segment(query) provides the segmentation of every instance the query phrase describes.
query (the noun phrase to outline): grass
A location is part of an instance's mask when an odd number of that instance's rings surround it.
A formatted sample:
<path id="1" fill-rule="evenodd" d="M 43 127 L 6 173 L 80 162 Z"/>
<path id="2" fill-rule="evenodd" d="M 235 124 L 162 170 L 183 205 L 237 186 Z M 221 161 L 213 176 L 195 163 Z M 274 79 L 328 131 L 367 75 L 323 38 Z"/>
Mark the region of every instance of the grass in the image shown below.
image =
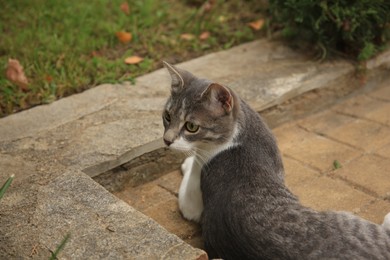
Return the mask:
<path id="1" fill-rule="evenodd" d="M 70 238 L 70 234 L 67 234 L 63 239 L 60 244 L 59 244 L 54 252 L 51 252 L 51 256 L 50 256 L 49 260 L 54 260 L 58 259 L 58 257 L 59 253 L 63 250 L 66 244 Z"/>
<path id="2" fill-rule="evenodd" d="M 14 0 L 4 2 L 0 11 L 0 31 L 2 35 L 0 42 L 0 117 L 41 104 L 49 103 L 60 98 L 79 92 L 103 83 L 116 83 L 124 81 L 134 81 L 135 77 L 161 67 L 161 60 L 167 60 L 174 63 L 193 58 L 214 51 L 229 48 L 235 45 L 264 36 L 263 30 L 256 31 L 249 28 L 248 23 L 264 17 L 266 6 L 254 0 L 241 1 L 237 0 L 226 1 L 218 0 L 208 9 L 203 6 L 204 1 L 194 0 L 131 0 L 97 0 L 92 2 L 85 0 L 52 1 L 40 0 Z M 29 81 L 27 89 L 20 88 L 5 77 L 5 72 L 9 58 L 19 60 Z M 119 30 L 132 33 L 132 41 L 122 44 L 115 35 Z M 124 64 L 124 59 L 133 55 L 141 56 L 145 59 L 139 64 L 130 65 Z M 207 30 L 211 35 L 206 39 L 199 39 L 199 35 Z M 128 3 L 129 13 L 124 12 L 120 6 L 124 3 Z M 193 34 L 193 40 L 183 39 L 182 34 Z"/>
<path id="3" fill-rule="evenodd" d="M 2 199 L 5 193 L 10 186 L 14 178 L 14 175 L 11 175 L 3 185 L 0 189 L 0 200 Z"/>

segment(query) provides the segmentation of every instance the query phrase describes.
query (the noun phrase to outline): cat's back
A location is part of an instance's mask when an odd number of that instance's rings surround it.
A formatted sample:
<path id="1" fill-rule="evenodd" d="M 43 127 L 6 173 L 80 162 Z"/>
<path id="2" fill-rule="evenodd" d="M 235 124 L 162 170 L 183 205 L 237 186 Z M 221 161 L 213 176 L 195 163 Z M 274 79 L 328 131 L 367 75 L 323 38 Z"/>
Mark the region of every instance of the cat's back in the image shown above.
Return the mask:
<path id="1" fill-rule="evenodd" d="M 237 182 L 233 185 L 229 185 L 230 177 L 224 176 L 215 186 L 213 191 L 216 196 L 212 196 L 208 192 L 203 214 L 202 223 L 203 236 L 205 241 L 206 251 L 215 253 L 210 257 L 220 257 L 224 259 L 390 259 L 390 230 L 386 230 L 382 226 L 371 223 L 347 213 L 333 212 L 318 212 L 301 206 L 292 194 L 277 185 L 263 186 L 261 182 L 254 179 L 247 183 Z M 232 167 L 229 162 L 225 161 L 226 168 Z"/>
<path id="2" fill-rule="evenodd" d="M 390 259 L 390 230 L 386 230 L 380 226 L 346 213 L 326 212 L 318 212 L 302 206 L 294 195 L 285 187 L 283 177 L 283 167 L 276 142 L 268 128 L 262 125 L 262 121 L 253 111 L 247 110 L 246 132 L 241 135 L 237 145 L 216 155 L 202 170 L 202 178 L 201 182 L 204 202 L 204 210 L 202 220 L 202 227 L 206 250 L 211 253 L 210 257 L 221 257 L 225 259 Z"/>

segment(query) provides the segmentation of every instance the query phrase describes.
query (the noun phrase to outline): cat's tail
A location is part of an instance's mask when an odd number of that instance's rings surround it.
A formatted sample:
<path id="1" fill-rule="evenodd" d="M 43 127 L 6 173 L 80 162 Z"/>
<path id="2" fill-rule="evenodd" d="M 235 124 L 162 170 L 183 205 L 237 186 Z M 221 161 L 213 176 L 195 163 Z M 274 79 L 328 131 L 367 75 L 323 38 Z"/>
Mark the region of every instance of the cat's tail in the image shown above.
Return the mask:
<path id="1" fill-rule="evenodd" d="M 390 212 L 384 217 L 384 221 L 382 225 L 385 229 L 389 229 L 390 231 Z"/>

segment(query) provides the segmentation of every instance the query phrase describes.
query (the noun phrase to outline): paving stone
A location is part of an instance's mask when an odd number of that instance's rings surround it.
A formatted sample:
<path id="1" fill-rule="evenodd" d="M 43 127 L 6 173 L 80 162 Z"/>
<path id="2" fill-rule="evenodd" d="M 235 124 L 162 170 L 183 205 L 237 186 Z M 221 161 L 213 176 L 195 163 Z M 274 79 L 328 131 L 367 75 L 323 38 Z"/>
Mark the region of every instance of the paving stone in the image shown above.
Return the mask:
<path id="1" fill-rule="evenodd" d="M 324 133 L 327 135 L 341 142 L 346 143 L 363 150 L 367 152 L 370 152 L 379 148 L 383 146 L 383 143 L 390 143 L 390 127 L 386 127 L 380 124 L 362 119 L 356 119 L 345 123 L 338 128 L 330 129 Z"/>
<path id="2" fill-rule="evenodd" d="M 340 169 L 334 172 L 335 175 L 340 176 L 345 179 L 362 187 L 380 196 L 384 196 L 390 192 L 390 176 L 389 172 L 390 166 L 390 160 L 371 154 L 368 154 L 360 158 L 349 163 Z"/>
<path id="3" fill-rule="evenodd" d="M 342 164 L 343 164 L 357 157 L 362 153 L 357 150 L 353 149 L 345 145 L 316 134 L 306 131 L 295 125 L 295 126 L 288 125 L 275 129 L 274 131 L 278 139 L 279 146 L 282 153 L 311 166 L 323 172 L 326 172 L 333 169 L 333 164 L 334 160 L 338 160 Z"/>
<path id="4" fill-rule="evenodd" d="M 178 207 L 177 196 L 178 190 L 182 177 L 181 173 L 178 171 L 174 171 L 163 176 L 153 181 L 134 188 L 127 189 L 120 192 L 114 192 L 115 195 L 123 200 L 133 207 L 156 221 L 171 233 L 175 234 L 186 242 L 193 246 L 203 248 L 202 240 L 200 239 L 201 233 L 199 225 L 193 222 L 188 221 L 183 218 Z"/>
<path id="5" fill-rule="evenodd" d="M 374 122 L 352 117 L 329 110 L 325 112 L 314 115 L 299 121 L 299 125 L 311 131 L 319 133 L 340 141 L 341 143 L 345 143 L 366 151 L 371 151 L 383 146 L 383 143 L 390 142 L 390 128 Z"/>
<path id="6" fill-rule="evenodd" d="M 296 185 L 297 186 L 301 185 L 307 181 L 311 180 L 320 176 L 319 172 L 295 160 L 285 157 L 284 156 L 283 160 L 285 171 L 285 178 L 286 184 L 289 188 L 293 189 Z"/>
<path id="7" fill-rule="evenodd" d="M 176 235 L 183 240 L 193 246 L 200 248 L 204 248 L 204 246 L 200 243 L 201 239 L 192 239 L 195 237 L 201 237 L 200 225 L 196 223 L 183 219 L 178 206 L 177 198 L 175 198 L 155 205 L 146 209 L 142 212 L 156 221 L 171 233 Z M 194 241 L 194 244 L 190 243 Z"/>
<path id="8" fill-rule="evenodd" d="M 326 110 L 326 111 L 309 116 L 303 119 L 298 121 L 298 124 L 304 128 L 312 132 L 323 134 L 325 134 L 341 127 L 345 124 L 351 122 L 356 119 L 350 116 L 337 113 L 331 110 Z"/>
<path id="9" fill-rule="evenodd" d="M 386 125 L 390 125 L 390 113 L 389 115 L 390 107 L 390 102 L 383 101 L 376 99 L 370 97 L 366 95 L 362 95 L 355 98 L 349 100 L 339 105 L 335 106 L 334 110 L 347 114 L 352 115 L 356 117 L 363 118 L 375 121 Z"/>
<path id="10" fill-rule="evenodd" d="M 380 100 L 385 100 L 390 101 L 390 82 L 388 81 L 387 81 L 382 84 L 384 86 L 373 91 L 368 94 L 371 97 L 373 97 Z"/>
<path id="11" fill-rule="evenodd" d="M 378 199 L 367 205 L 362 207 L 359 212 L 357 212 L 358 215 L 368 220 L 378 224 L 382 224 L 384 219 L 385 215 L 390 212 L 390 201 L 381 199 Z"/>
<path id="12" fill-rule="evenodd" d="M 367 204 L 374 199 L 374 198 L 361 191 L 355 189 L 341 180 L 332 178 L 325 176 L 321 176 L 305 182 L 301 185 L 293 186 L 292 192 L 298 196 L 302 204 L 318 210 L 327 210 L 350 211 L 356 211 L 363 205 Z"/>
<path id="13" fill-rule="evenodd" d="M 374 152 L 377 154 L 383 157 L 390 159 L 390 143 L 386 145 L 385 145 L 376 151 Z"/>
<path id="14" fill-rule="evenodd" d="M 128 189 L 118 192 L 114 192 L 113 194 L 127 203 L 138 210 L 142 212 L 149 208 L 165 202 L 169 200 L 173 199 L 177 200 L 177 198 L 171 193 L 165 189 L 151 182 L 137 187 Z"/>
<path id="15" fill-rule="evenodd" d="M 180 170 L 177 170 L 163 176 L 154 182 L 156 183 L 160 186 L 163 187 L 168 190 L 175 194 L 178 194 L 181 181 L 182 181 L 183 176 Z"/>

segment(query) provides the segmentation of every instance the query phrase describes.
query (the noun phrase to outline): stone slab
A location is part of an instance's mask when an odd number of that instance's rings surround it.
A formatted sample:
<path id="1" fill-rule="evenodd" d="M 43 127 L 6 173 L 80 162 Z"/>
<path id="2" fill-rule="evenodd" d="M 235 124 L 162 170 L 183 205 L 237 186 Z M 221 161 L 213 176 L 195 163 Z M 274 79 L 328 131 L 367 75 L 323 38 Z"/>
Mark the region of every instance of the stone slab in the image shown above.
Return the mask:
<path id="1" fill-rule="evenodd" d="M 138 212 L 123 201 L 117 199 L 103 188 L 81 172 L 67 171 L 39 190 L 37 206 L 31 221 L 36 228 L 39 248 L 46 253 L 39 255 L 49 257 L 49 249 L 54 250 L 61 239 L 67 234 L 72 235 L 61 254 L 61 258 L 68 259 L 131 259 L 135 258 L 154 259 L 179 259 L 174 252 L 180 249 L 182 259 L 197 259 L 205 256 L 205 252 L 193 248 L 174 235 L 169 233 L 154 221 Z"/>
<path id="2" fill-rule="evenodd" d="M 68 98 L 64 98 L 47 105 L 38 106 L 22 112 L 11 115 L 0 120 L 0 141 L 18 139 L 29 136 L 33 136 L 39 132 L 58 127 L 68 122 L 72 121 L 89 114 L 100 110 L 117 100 L 120 92 L 120 86 L 106 84 L 93 89 L 88 90 L 80 94 L 74 95 Z"/>
<path id="3" fill-rule="evenodd" d="M 19 146 L 31 148 L 32 145 L 47 144 L 46 150 L 59 159 L 61 164 L 83 170 L 90 176 L 94 176 L 146 152 L 163 147 L 161 139 L 163 129 L 161 121 L 161 112 L 170 90 L 170 76 L 164 68 L 135 79 L 137 84 L 104 85 L 91 89 L 83 93 L 65 98 L 46 106 L 37 107 L 5 118 L 0 121 L 0 141 L 17 141 Z M 350 75 L 354 70 L 353 65 L 345 61 L 322 63 L 315 62 L 292 50 L 281 43 L 264 40 L 260 40 L 238 46 L 229 50 L 214 53 L 177 65 L 201 77 L 205 77 L 230 86 L 243 98 L 258 111 L 315 88 L 320 88 L 334 81 Z"/>

